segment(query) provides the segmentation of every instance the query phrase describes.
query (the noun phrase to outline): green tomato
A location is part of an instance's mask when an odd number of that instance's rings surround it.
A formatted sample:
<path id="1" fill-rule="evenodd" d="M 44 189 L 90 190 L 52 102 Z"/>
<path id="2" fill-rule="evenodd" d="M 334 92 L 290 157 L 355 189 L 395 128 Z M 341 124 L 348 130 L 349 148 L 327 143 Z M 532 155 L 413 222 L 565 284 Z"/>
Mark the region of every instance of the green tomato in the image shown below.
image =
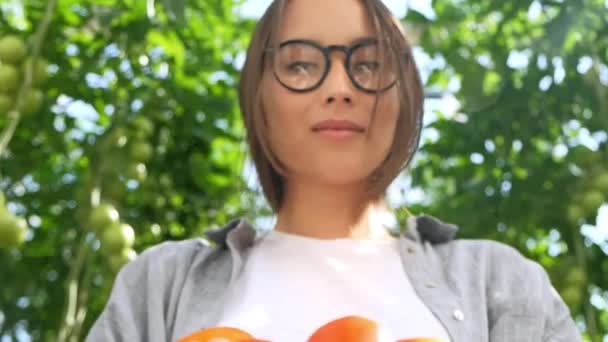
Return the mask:
<path id="1" fill-rule="evenodd" d="M 569 286 L 560 292 L 560 293 L 563 299 L 570 308 L 578 306 L 581 302 L 582 300 L 582 296 L 581 289 L 577 287 L 573 286 Z"/>
<path id="2" fill-rule="evenodd" d="M 116 272 L 126 264 L 132 261 L 137 257 L 137 253 L 132 249 L 128 248 L 120 251 L 119 253 L 109 256 L 108 261 L 111 268 Z"/>
<path id="3" fill-rule="evenodd" d="M 147 170 L 145 164 L 141 163 L 132 163 L 128 165 L 127 170 L 127 176 L 132 179 L 134 179 L 140 182 L 144 181 L 146 179 L 147 175 Z"/>
<path id="4" fill-rule="evenodd" d="M 26 237 L 27 231 L 28 229 L 26 220 L 22 218 L 15 216 L 3 208 L 0 208 L 0 247 L 14 247 L 18 246 L 24 242 Z"/>
<path id="5" fill-rule="evenodd" d="M 136 161 L 143 162 L 147 161 L 151 158 L 153 154 L 153 150 L 152 146 L 148 143 L 144 141 L 135 141 L 131 146 L 130 151 L 131 157 Z"/>
<path id="6" fill-rule="evenodd" d="M 569 222 L 573 224 L 577 224 L 581 218 L 585 217 L 585 215 L 584 211 L 580 206 L 573 204 L 574 205 L 570 205 L 567 209 L 567 217 Z"/>
<path id="7" fill-rule="evenodd" d="M 135 128 L 139 134 L 143 137 L 148 137 L 152 135 L 154 131 L 154 125 L 151 120 L 142 115 L 140 115 L 135 118 L 133 122 Z"/>
<path id="8" fill-rule="evenodd" d="M 104 231 L 101 240 L 103 250 L 110 254 L 114 254 L 124 249 L 132 247 L 134 243 L 135 239 L 135 233 L 132 227 L 126 223 L 122 223 L 113 225 Z"/>
<path id="9" fill-rule="evenodd" d="M 599 190 L 603 192 L 608 192 L 608 171 L 601 173 L 595 178 L 594 182 L 593 182 L 595 187 Z"/>
<path id="10" fill-rule="evenodd" d="M 92 209 L 91 213 L 89 217 L 89 223 L 92 229 L 97 232 L 101 232 L 108 227 L 112 226 L 119 223 L 119 214 L 117 210 L 111 204 L 103 203 L 98 206 Z"/>
<path id="11" fill-rule="evenodd" d="M 33 88 L 30 88 L 23 96 L 23 98 L 20 103 L 18 110 L 24 115 L 28 115 L 33 114 L 39 111 L 43 102 L 44 96 L 41 90 Z"/>
<path id="12" fill-rule="evenodd" d="M 19 85 L 20 80 L 20 76 L 16 67 L 12 65 L 6 64 L 2 64 L 0 67 L 0 92 L 11 92 L 17 89 Z"/>
<path id="13" fill-rule="evenodd" d="M 4 37 L 0 39 L 0 59 L 3 63 L 14 64 L 18 63 L 26 56 L 27 52 L 26 47 L 22 39 L 17 36 L 10 35 Z"/>
<path id="14" fill-rule="evenodd" d="M 109 148 L 120 148 L 124 147 L 127 143 L 129 139 L 125 129 L 119 126 L 113 129 L 104 139 L 103 144 Z"/>
<path id="15" fill-rule="evenodd" d="M 580 288 L 581 287 L 585 285 L 586 279 L 585 273 L 581 268 L 577 267 L 572 267 L 566 275 L 566 284 L 567 284 L 571 286 Z"/>
<path id="16" fill-rule="evenodd" d="M 586 211 L 590 213 L 595 212 L 603 203 L 605 199 L 603 194 L 600 191 L 596 190 L 591 190 L 584 195 L 582 199 L 582 204 Z"/>

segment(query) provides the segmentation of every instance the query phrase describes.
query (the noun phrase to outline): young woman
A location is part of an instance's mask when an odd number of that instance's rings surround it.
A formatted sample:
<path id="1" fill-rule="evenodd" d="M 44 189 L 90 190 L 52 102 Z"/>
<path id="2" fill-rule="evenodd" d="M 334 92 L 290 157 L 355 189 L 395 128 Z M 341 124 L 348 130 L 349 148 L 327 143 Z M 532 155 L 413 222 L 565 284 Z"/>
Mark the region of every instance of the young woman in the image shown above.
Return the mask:
<path id="1" fill-rule="evenodd" d="M 221 229 L 207 233 L 213 247 L 200 239 L 164 243 L 148 250 L 118 273 L 108 304 L 88 335 L 87 341 L 241 341 L 257 339 L 276 342 L 299 341 L 501 341 L 582 341 L 567 307 L 552 286 L 543 268 L 507 245 L 491 241 L 454 239 L 456 227 L 429 216 L 410 217 L 404 233 L 395 237 L 374 218 L 380 209 L 386 188 L 409 163 L 418 145 L 422 119 L 423 89 L 407 40 L 399 23 L 379 0 L 275 0 L 258 23 L 247 55 L 240 86 L 240 102 L 249 145 L 266 199 L 278 215 L 275 228 L 262 234 L 244 219 L 235 219 Z"/>

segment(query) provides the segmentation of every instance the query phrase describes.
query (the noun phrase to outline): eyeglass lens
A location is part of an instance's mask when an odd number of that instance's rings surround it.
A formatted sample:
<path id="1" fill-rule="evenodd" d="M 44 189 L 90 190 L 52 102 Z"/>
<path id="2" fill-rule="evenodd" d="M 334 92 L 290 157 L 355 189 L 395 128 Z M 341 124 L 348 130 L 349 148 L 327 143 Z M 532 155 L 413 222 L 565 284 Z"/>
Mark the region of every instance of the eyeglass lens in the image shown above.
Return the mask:
<path id="1" fill-rule="evenodd" d="M 285 44 L 279 48 L 274 57 L 274 72 L 281 83 L 290 88 L 297 90 L 307 90 L 318 86 L 326 75 L 329 62 L 321 49 L 311 44 L 299 42 Z M 396 77 L 394 58 L 390 58 L 390 52 L 381 59 L 377 44 L 367 44 L 359 46 L 352 50 L 347 71 L 351 80 L 360 88 L 369 91 L 377 91 L 391 85 L 395 81 Z"/>

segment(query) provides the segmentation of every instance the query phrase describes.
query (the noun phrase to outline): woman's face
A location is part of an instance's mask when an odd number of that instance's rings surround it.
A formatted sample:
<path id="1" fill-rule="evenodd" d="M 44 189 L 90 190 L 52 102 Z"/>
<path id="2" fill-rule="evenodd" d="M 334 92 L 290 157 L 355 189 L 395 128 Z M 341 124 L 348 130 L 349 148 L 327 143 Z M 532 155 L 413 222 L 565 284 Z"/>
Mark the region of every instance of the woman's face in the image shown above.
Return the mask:
<path id="1" fill-rule="evenodd" d="M 345 53 L 334 50 L 331 54 L 331 67 L 322 85 L 310 91 L 301 93 L 287 89 L 274 77 L 272 68 L 267 67 L 262 81 L 264 110 L 267 118 L 270 144 L 274 153 L 287 169 L 289 181 L 316 181 L 335 185 L 362 184 L 387 156 L 393 140 L 399 109 L 396 85 L 380 94 L 375 118 L 372 123 L 372 113 L 376 95 L 359 90 L 351 81 L 344 67 Z M 279 34 L 279 42 L 297 39 L 311 40 L 323 46 L 336 45 L 352 46 L 354 42 L 367 37 L 374 37 L 374 31 L 363 4 L 358 0 L 290 0 L 286 8 Z M 347 120 L 361 127 L 363 131 L 351 132 L 328 130 L 316 130 L 314 126 L 326 120 Z M 288 70 L 296 80 L 305 73 L 315 73 L 299 64 Z M 290 54 L 295 59 L 304 52 L 294 49 Z M 367 65 L 362 65 L 360 71 L 365 74 Z"/>

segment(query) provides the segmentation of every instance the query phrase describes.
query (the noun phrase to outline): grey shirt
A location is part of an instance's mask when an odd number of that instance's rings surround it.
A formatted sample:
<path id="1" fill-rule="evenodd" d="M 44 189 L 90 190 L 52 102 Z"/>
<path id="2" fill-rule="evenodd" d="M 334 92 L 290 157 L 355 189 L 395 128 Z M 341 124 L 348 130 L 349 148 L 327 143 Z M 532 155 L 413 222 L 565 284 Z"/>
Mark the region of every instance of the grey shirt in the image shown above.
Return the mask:
<path id="1" fill-rule="evenodd" d="M 399 237 L 400 254 L 405 271 L 418 295 L 443 325 L 454 342 L 490 341 L 494 342 L 559 341 L 569 342 L 582 341 L 568 308 L 551 284 L 546 272 L 538 263 L 526 258 L 513 247 L 491 240 L 454 239 L 457 227 L 430 216 L 409 217 L 406 230 Z M 235 219 L 220 229 L 208 231 L 206 236 L 217 244 L 212 247 L 205 239 L 193 239 L 176 242 L 166 242 L 148 249 L 118 273 L 109 299 L 106 306 L 88 334 L 86 341 L 173 341 L 215 324 L 220 315 L 231 284 L 243 270 L 250 248 L 259 233 L 245 219 Z"/>

